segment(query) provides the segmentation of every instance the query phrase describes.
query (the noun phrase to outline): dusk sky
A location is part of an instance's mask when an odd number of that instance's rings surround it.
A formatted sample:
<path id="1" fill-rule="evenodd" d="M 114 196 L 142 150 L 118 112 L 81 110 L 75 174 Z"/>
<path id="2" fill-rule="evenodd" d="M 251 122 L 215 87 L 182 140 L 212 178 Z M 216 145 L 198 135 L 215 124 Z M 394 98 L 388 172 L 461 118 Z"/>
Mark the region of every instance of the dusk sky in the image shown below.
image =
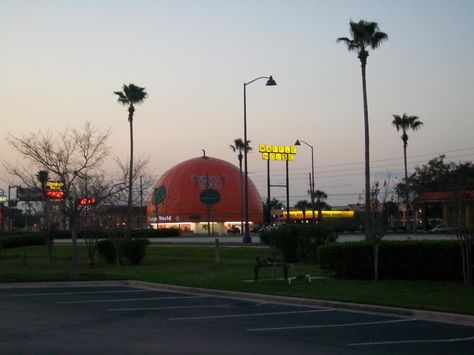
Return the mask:
<path id="1" fill-rule="evenodd" d="M 149 98 L 135 109 L 135 155 L 150 158 L 149 171 L 157 178 L 174 165 L 203 154 L 238 164 L 237 156 L 229 147 L 235 138 L 243 138 L 243 83 L 260 76 L 273 76 L 278 85 L 267 88 L 263 79 L 247 85 L 247 110 L 248 136 L 255 151 L 249 154 L 249 175 L 261 192 L 262 198 L 266 197 L 266 164 L 258 152 L 258 144 L 292 145 L 299 137 L 315 147 L 316 188 L 329 193 L 328 203 L 334 206 L 359 202 L 359 195 L 364 189 L 364 141 L 361 73 L 358 57 L 335 39 L 349 35 L 349 20 L 375 21 L 390 38 L 368 56 L 367 75 L 371 146 L 372 180 L 383 180 L 388 174 L 395 178 L 403 175 L 403 153 L 400 135 L 391 124 L 393 114 L 418 115 L 425 125 L 418 131 L 409 133 L 408 152 L 408 171 L 443 153 L 451 161 L 473 161 L 474 154 L 474 0 L 371 0 L 284 1 L 248 0 L 147 0 L 128 1 L 114 0 L 48 1 L 0 0 L 0 109 L 3 143 L 0 147 L 0 160 L 13 162 L 20 157 L 4 141 L 8 133 L 16 136 L 39 131 L 61 131 L 68 127 L 81 128 L 87 120 L 100 130 L 113 129 L 110 143 L 113 153 L 125 160 L 129 151 L 127 111 L 114 94 L 125 84 L 132 83 L 146 88 Z M 308 174 L 311 170 L 311 150 L 303 144 L 290 166 L 290 192 L 292 203 L 308 198 Z M 272 166 L 272 184 L 284 183 L 284 162 L 274 162 Z M 285 189 L 273 188 L 272 196 L 284 201 Z M 0 187 L 6 190 L 10 179 L 2 173 Z"/>

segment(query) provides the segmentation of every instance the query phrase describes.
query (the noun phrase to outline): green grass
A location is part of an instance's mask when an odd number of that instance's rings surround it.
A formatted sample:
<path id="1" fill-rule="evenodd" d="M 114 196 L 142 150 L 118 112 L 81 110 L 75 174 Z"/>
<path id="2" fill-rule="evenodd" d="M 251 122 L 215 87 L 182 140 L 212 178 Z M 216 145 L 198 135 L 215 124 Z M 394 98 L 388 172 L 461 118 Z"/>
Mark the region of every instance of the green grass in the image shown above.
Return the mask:
<path id="1" fill-rule="evenodd" d="M 76 276 L 71 275 L 71 246 L 55 246 L 53 263 L 48 265 L 45 247 L 26 247 L 26 265 L 23 265 L 23 248 L 1 250 L 0 258 L 0 282 L 56 280 L 137 280 L 176 285 L 238 291 L 351 302 L 359 303 L 470 314 L 474 314 L 474 287 L 467 287 L 458 282 L 404 281 L 368 281 L 335 279 L 316 265 L 295 265 L 295 271 L 297 275 L 309 274 L 323 277 L 310 283 L 298 279 L 290 286 L 285 280 L 271 280 L 272 272 L 271 268 L 260 269 L 259 282 L 246 282 L 253 279 L 253 266 L 258 255 L 271 256 L 270 250 L 264 248 L 244 247 L 220 247 L 221 261 L 218 265 L 214 260 L 214 251 L 212 247 L 198 246 L 158 246 L 148 247 L 144 262 L 141 266 L 117 265 L 110 266 L 99 260 L 94 266 L 89 265 L 85 247 L 79 247 L 80 273 Z M 282 271 L 279 267 L 277 276 L 282 277 Z"/>

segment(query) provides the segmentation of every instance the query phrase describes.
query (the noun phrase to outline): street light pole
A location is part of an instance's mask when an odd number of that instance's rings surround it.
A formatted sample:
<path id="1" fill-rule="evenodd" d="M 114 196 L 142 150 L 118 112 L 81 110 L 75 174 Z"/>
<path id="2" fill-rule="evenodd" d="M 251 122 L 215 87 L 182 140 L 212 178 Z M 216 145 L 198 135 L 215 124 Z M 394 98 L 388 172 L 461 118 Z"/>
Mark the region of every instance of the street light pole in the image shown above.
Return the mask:
<path id="1" fill-rule="evenodd" d="M 247 156 L 248 150 L 247 127 L 246 102 L 246 86 L 258 80 L 263 79 L 268 79 L 266 85 L 267 86 L 273 86 L 277 85 L 271 76 L 268 77 L 262 76 L 254 79 L 248 82 L 243 84 L 244 96 L 244 176 L 244 214 L 244 227 L 245 231 L 243 239 L 243 243 L 251 243 L 251 239 L 249 227 L 249 212 L 248 189 L 248 161 Z"/>
<path id="2" fill-rule="evenodd" d="M 311 192 L 311 197 L 312 215 L 312 219 L 313 225 L 315 222 L 315 203 L 314 205 L 315 192 L 314 187 L 315 189 L 314 175 L 315 177 L 314 170 L 314 151 L 313 146 L 306 142 L 302 140 L 297 139 L 297 140 L 294 145 L 300 146 L 302 142 L 303 143 L 309 147 L 311 148 L 311 164 L 312 168 L 311 179 L 311 184 L 310 188 Z M 320 220 L 320 217 L 318 213 L 318 220 Z"/>

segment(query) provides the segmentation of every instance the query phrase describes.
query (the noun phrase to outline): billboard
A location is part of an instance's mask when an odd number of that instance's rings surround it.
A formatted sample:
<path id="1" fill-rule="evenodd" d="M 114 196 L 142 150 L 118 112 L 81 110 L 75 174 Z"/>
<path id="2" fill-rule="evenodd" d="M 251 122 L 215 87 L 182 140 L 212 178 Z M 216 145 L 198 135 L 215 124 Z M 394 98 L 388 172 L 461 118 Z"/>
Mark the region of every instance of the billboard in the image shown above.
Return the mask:
<path id="1" fill-rule="evenodd" d="M 27 188 L 17 187 L 16 191 L 17 199 L 20 201 L 42 201 L 44 200 L 44 196 L 42 190 L 39 188 L 33 188 L 25 187 Z"/>

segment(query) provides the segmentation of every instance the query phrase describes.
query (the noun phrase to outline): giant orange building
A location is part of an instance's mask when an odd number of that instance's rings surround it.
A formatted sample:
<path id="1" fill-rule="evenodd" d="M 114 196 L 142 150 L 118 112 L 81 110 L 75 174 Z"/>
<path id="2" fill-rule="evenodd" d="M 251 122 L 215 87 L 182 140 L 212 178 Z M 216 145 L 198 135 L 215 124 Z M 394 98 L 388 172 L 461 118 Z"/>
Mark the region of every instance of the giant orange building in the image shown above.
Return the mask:
<path id="1" fill-rule="evenodd" d="M 241 221 L 243 212 L 242 207 L 241 177 L 239 168 L 223 160 L 205 156 L 185 161 L 176 165 L 167 171 L 155 184 L 147 202 L 147 214 L 148 224 L 156 228 L 176 227 L 184 231 L 190 231 L 198 233 L 213 233 L 222 234 L 234 227 L 242 230 Z M 249 199 L 249 223 L 261 223 L 263 219 L 262 201 L 257 189 L 253 182 L 249 179 L 248 183 Z"/>

